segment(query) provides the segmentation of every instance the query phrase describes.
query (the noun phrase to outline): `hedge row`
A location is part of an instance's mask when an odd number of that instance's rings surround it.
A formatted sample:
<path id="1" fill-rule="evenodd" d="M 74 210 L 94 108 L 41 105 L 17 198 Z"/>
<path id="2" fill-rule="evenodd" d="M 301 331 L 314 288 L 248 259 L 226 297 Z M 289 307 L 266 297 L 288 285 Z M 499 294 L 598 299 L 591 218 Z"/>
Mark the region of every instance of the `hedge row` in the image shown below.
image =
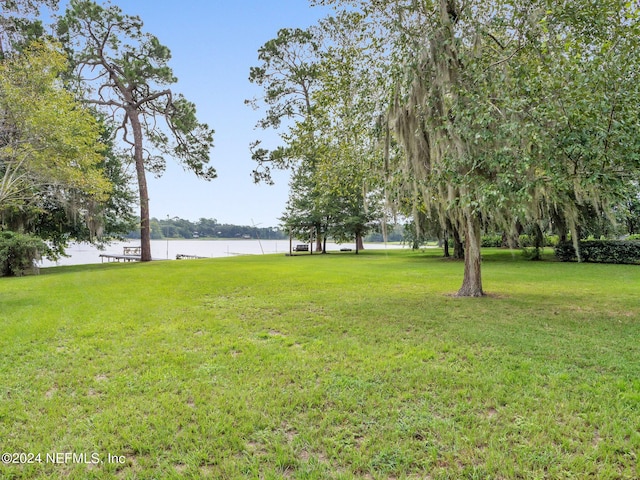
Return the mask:
<path id="1" fill-rule="evenodd" d="M 481 247 L 488 248 L 494 247 L 498 248 L 502 247 L 503 239 L 501 235 L 486 235 L 482 237 L 482 242 Z M 535 246 L 535 240 L 533 236 L 527 235 L 520 235 L 518 238 L 518 244 L 516 247 L 522 248 Z M 558 237 L 554 235 L 555 236 L 545 236 L 543 246 L 548 246 L 552 247 L 557 245 L 558 241 Z"/>
<path id="2" fill-rule="evenodd" d="M 624 264 L 635 264 L 640 263 L 640 242 L 636 241 L 602 240 L 588 240 L 579 242 L 582 261 L 586 262 Z M 569 242 L 558 244 L 555 249 L 555 254 L 558 259 L 565 262 L 578 260 L 573 244 Z"/>

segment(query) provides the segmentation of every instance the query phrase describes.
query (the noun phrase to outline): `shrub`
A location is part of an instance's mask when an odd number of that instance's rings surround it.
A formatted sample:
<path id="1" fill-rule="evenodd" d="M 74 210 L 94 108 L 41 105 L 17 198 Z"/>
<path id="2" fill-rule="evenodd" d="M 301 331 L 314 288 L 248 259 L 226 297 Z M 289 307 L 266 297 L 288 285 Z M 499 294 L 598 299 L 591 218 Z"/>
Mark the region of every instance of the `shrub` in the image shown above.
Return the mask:
<path id="1" fill-rule="evenodd" d="M 503 246 L 503 239 L 502 235 L 484 235 L 482 238 L 482 242 L 481 246 L 485 248 L 494 247 L 499 248 Z M 518 244 L 513 247 L 525 248 L 530 247 L 535 247 L 535 238 L 530 235 L 523 234 L 518 237 Z M 558 243 L 558 235 L 553 235 L 549 236 L 545 235 L 542 247 L 548 247 L 546 246 L 555 247 Z"/>
<path id="2" fill-rule="evenodd" d="M 524 234 L 519 236 L 519 246 L 522 248 L 535 247 L 535 237 L 532 235 L 528 235 Z M 544 235 L 543 239 L 543 243 L 542 247 L 554 247 L 558 244 L 559 240 L 557 235 Z"/>
<path id="3" fill-rule="evenodd" d="M 23 275 L 28 271 L 37 271 L 35 261 L 40 259 L 40 253 L 47 250 L 46 244 L 38 237 L 8 231 L 4 231 L 0 233 L 0 276 L 19 276 Z"/>
<path id="4" fill-rule="evenodd" d="M 600 263 L 629 264 L 640 263 L 640 242 L 634 241 L 600 240 L 587 240 L 579 243 L 581 253 L 582 261 Z M 577 259 L 576 253 L 572 243 L 567 242 L 556 245 L 555 254 L 560 261 L 572 261 Z"/>
<path id="5" fill-rule="evenodd" d="M 481 247 L 487 248 L 496 247 L 501 247 L 502 245 L 502 236 L 500 235 L 483 235 L 482 238 L 481 243 Z"/>
<path id="6" fill-rule="evenodd" d="M 574 246 L 571 242 L 561 242 L 556 245 L 555 250 L 555 254 L 556 258 L 563 262 L 567 262 L 571 261 L 576 260 L 576 254 Z"/>

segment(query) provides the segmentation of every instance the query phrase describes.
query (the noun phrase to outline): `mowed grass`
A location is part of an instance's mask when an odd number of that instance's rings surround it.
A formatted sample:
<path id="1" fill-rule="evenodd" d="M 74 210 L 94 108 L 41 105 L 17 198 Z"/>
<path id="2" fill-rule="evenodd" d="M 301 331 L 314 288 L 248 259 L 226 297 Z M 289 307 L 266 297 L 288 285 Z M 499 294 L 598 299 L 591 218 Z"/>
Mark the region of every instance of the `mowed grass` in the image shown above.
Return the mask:
<path id="1" fill-rule="evenodd" d="M 483 479 L 640 478 L 640 267 L 527 261 L 518 254 L 488 249 L 483 266 L 486 299 L 453 298 L 462 280 L 462 263 L 440 259 L 440 250 L 423 253 L 400 251 L 286 257 L 281 255 L 142 264 L 81 266 L 48 269 L 39 276 L 0 280 L 0 452 L 41 454 L 40 462 L 0 465 L 0 479 L 66 478 L 85 479 L 259 478 L 264 479 Z M 45 455 L 62 452 L 85 456 L 52 462 Z"/>

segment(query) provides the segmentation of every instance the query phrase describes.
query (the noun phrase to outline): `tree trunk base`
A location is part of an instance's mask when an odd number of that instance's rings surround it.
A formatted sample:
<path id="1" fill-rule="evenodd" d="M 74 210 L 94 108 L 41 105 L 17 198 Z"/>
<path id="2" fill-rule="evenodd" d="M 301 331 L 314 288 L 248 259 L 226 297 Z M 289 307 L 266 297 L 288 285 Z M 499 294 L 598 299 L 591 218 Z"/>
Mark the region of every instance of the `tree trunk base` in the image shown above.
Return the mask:
<path id="1" fill-rule="evenodd" d="M 482 291 L 473 290 L 469 290 L 462 288 L 453 296 L 458 297 L 467 297 L 478 298 L 486 296 L 486 294 Z"/>
<path id="2" fill-rule="evenodd" d="M 461 287 L 455 296 L 462 297 L 480 297 L 484 296 L 481 277 L 481 227 L 479 219 L 471 212 L 466 212 L 465 251 L 465 260 L 464 279 Z"/>

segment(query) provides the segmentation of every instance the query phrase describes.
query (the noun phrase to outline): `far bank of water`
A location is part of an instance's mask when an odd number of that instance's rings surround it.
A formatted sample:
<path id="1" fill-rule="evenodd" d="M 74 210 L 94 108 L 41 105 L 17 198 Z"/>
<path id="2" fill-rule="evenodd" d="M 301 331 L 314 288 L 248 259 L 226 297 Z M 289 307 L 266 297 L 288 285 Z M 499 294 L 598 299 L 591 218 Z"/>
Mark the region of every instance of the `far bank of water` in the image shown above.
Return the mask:
<path id="1" fill-rule="evenodd" d="M 177 255 L 189 255 L 201 257 L 214 258 L 242 255 L 252 255 L 285 253 L 289 252 L 289 240 L 239 240 L 231 239 L 201 240 L 195 239 L 193 240 L 151 240 L 151 250 L 153 259 L 162 260 L 175 260 Z M 124 247 L 138 247 L 140 242 L 132 241 L 126 242 L 116 242 L 101 250 L 94 246 L 86 243 L 72 244 L 67 250 L 68 257 L 63 258 L 56 262 L 44 260 L 38 264 L 43 267 L 77 265 L 99 263 L 103 261 L 99 254 L 113 254 L 122 255 Z M 403 248 L 403 245 L 391 244 L 374 243 L 365 245 L 365 249 L 392 249 Z M 355 244 L 338 244 L 327 242 L 327 251 L 338 251 L 345 248 L 355 249 Z M 293 243 L 294 248 L 298 242 Z"/>

